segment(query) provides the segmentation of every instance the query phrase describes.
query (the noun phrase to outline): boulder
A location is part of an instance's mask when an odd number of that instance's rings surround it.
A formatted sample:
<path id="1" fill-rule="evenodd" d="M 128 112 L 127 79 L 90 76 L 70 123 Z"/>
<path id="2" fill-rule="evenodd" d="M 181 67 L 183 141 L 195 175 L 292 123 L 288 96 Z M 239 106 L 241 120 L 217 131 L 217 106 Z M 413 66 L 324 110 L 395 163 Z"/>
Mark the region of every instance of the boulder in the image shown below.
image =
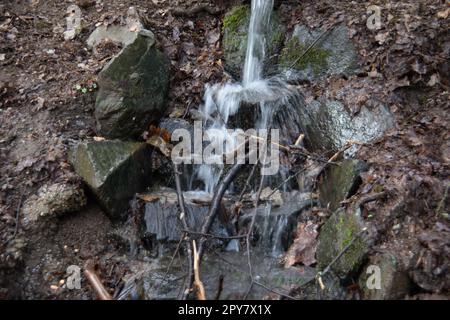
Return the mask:
<path id="1" fill-rule="evenodd" d="M 344 26 L 338 26 L 323 35 L 317 43 L 304 55 L 304 52 L 323 34 L 324 30 L 322 29 L 313 30 L 303 25 L 298 25 L 295 28 L 291 38 L 282 51 L 279 59 L 281 70 L 294 70 L 295 72 L 289 75 L 301 80 L 306 80 L 311 81 L 331 75 L 342 75 L 349 76 L 358 72 L 357 59 L 357 54 L 354 45 L 348 37 L 348 28 Z"/>
<path id="2" fill-rule="evenodd" d="M 80 210 L 86 205 L 87 201 L 84 191 L 80 186 L 76 185 L 61 183 L 57 183 L 49 186 L 45 185 L 38 190 L 37 194 L 32 196 L 25 201 L 22 211 L 24 216 L 23 222 L 25 226 L 30 226 L 37 221 L 46 217 L 52 217 L 62 215 L 67 213 L 76 212 Z"/>
<path id="3" fill-rule="evenodd" d="M 152 150 L 150 146 L 144 143 L 140 143 L 116 141 L 101 141 L 95 142 L 80 143 L 70 152 L 70 158 L 77 174 L 81 176 L 111 218 L 115 219 L 124 217 L 128 206 L 129 200 L 138 192 L 143 192 L 151 183 L 151 154 Z"/>
<path id="4" fill-rule="evenodd" d="M 346 159 L 336 165 L 331 165 L 326 168 L 322 174 L 319 180 L 318 186 L 320 198 L 322 205 L 328 207 L 331 211 L 335 211 L 339 207 L 341 202 L 354 194 L 358 188 L 362 181 L 360 175 L 367 167 L 364 161 L 350 159 Z"/>
<path id="5" fill-rule="evenodd" d="M 348 210 L 344 209 L 340 209 L 333 213 L 326 223 L 321 227 L 319 235 L 319 241 L 316 253 L 316 257 L 319 269 L 324 270 L 364 228 L 364 224 L 360 216 L 359 210 L 354 210 L 350 208 Z M 345 279 L 358 269 L 364 261 L 369 250 L 369 237 L 361 236 L 358 237 L 344 254 L 331 267 L 333 272 L 340 278 Z"/>
<path id="6" fill-rule="evenodd" d="M 360 286 L 363 290 L 364 298 L 372 300 L 389 300 L 402 299 L 406 297 L 410 291 L 411 287 L 411 282 L 406 271 L 402 267 L 400 261 L 393 252 L 385 252 L 371 257 L 370 261 L 365 268 L 364 268 L 360 278 Z M 379 282 L 373 277 L 376 277 L 379 276 Z M 376 287 L 379 283 L 380 287 Z M 368 268 L 372 266 L 371 270 Z"/>
<path id="7" fill-rule="evenodd" d="M 348 112 L 343 104 L 336 100 L 330 100 L 322 98 L 297 109 L 301 120 L 301 126 L 305 134 L 308 147 L 310 150 L 322 153 L 326 152 L 332 154 L 340 150 L 351 140 L 362 142 L 369 142 L 381 137 L 388 130 L 394 127 L 394 117 L 386 106 L 379 104 L 371 108 L 363 106 L 358 114 L 353 116 Z M 357 148 L 354 146 L 346 151 L 346 155 L 351 156 L 355 154 Z"/>
<path id="8" fill-rule="evenodd" d="M 249 5 L 240 5 L 232 8 L 225 16 L 223 20 L 223 41 L 222 41 L 224 56 L 224 67 L 235 79 L 240 79 L 244 65 L 247 47 L 248 30 L 249 26 L 251 13 Z M 281 47 L 284 37 L 284 28 L 280 22 L 277 12 L 275 10 L 264 33 L 268 35 L 266 57 L 266 66 L 275 65 L 274 57 Z"/>
<path id="9" fill-rule="evenodd" d="M 99 132 L 106 137 L 111 138 L 133 139 L 137 137 L 147 129 L 149 124 L 159 122 L 165 111 L 169 80 L 169 62 L 166 56 L 155 47 L 155 36 L 149 30 L 142 30 L 137 33 L 134 41 L 129 44 L 114 58 L 107 64 L 101 72 L 98 79 L 99 91 L 97 95 L 95 106 L 95 115 Z"/>

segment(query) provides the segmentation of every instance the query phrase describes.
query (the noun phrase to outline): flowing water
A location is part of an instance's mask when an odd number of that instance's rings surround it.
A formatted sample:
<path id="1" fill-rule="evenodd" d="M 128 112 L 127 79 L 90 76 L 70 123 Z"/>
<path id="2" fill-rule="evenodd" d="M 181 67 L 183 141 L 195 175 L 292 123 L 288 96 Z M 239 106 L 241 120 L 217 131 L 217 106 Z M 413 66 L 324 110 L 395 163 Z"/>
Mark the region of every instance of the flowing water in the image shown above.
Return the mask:
<path id="1" fill-rule="evenodd" d="M 241 141 L 242 136 L 235 132 L 231 133 L 228 131 L 230 118 L 238 113 L 243 104 L 249 105 L 260 110 L 254 112 L 256 116 L 253 125 L 254 129 L 268 129 L 273 125 L 274 115 L 277 110 L 290 106 L 296 95 L 285 82 L 278 78 L 263 79 L 263 67 L 266 56 L 267 39 L 266 29 L 270 22 L 274 0 L 252 0 L 251 14 L 245 63 L 243 71 L 242 83 L 236 83 L 218 84 L 207 86 L 204 97 L 204 103 L 201 109 L 204 119 L 203 127 L 210 143 L 222 144 L 225 154 L 233 151 Z M 205 159 L 210 164 L 203 164 L 196 167 L 193 179 L 202 182 L 204 191 L 213 193 L 224 167 L 221 163 L 213 165 L 214 160 L 220 162 L 221 154 L 215 159 Z M 280 122 L 281 131 L 290 128 L 283 123 L 286 118 L 280 119 L 274 118 Z"/>

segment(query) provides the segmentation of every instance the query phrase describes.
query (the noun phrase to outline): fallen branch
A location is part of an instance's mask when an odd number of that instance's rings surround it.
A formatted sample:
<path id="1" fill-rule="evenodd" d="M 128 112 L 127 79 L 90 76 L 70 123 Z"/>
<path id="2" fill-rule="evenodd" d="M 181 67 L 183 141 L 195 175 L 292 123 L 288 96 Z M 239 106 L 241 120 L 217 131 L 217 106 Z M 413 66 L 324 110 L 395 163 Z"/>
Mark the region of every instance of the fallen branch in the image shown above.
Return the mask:
<path id="1" fill-rule="evenodd" d="M 205 233 L 188 230 L 181 230 L 184 232 L 188 234 L 195 235 L 222 240 L 227 240 L 240 239 L 245 238 L 245 235 L 227 236 L 223 236 Z"/>
<path id="2" fill-rule="evenodd" d="M 92 266 L 90 266 L 88 262 L 85 267 L 84 274 L 85 275 L 93 290 L 96 294 L 100 300 L 113 300 L 110 294 L 104 286 Z"/>
<path id="3" fill-rule="evenodd" d="M 181 211 L 180 215 L 180 219 L 182 223 L 183 228 L 187 230 L 189 229 L 186 219 L 186 211 L 184 198 L 183 193 L 181 188 L 180 173 L 178 165 L 174 163 L 175 179 L 179 207 Z M 188 265 L 188 271 L 189 283 L 192 284 L 194 276 L 193 269 L 193 256 L 192 258 L 193 249 L 190 242 L 188 237 L 187 245 Z M 186 299 L 190 292 L 191 286 L 184 291 L 184 298 Z M 183 239 L 186 234 L 183 234 L 181 238 Z"/>
<path id="4" fill-rule="evenodd" d="M 206 300 L 206 296 L 205 291 L 203 284 L 200 279 L 199 266 L 199 254 L 198 256 L 195 240 L 193 240 L 193 245 L 194 265 L 194 288 L 196 289 L 197 295 L 198 300 Z"/>
<path id="5" fill-rule="evenodd" d="M 229 186 L 236 176 L 242 169 L 245 165 L 237 163 L 232 166 L 232 167 L 222 181 L 218 186 L 214 196 L 212 202 L 211 206 L 204 224 L 202 225 L 201 233 L 208 234 L 211 227 L 218 213 L 221 203 L 222 198 Z M 199 252 L 199 260 L 201 261 L 204 251 L 205 238 L 200 239 L 198 254 Z"/>

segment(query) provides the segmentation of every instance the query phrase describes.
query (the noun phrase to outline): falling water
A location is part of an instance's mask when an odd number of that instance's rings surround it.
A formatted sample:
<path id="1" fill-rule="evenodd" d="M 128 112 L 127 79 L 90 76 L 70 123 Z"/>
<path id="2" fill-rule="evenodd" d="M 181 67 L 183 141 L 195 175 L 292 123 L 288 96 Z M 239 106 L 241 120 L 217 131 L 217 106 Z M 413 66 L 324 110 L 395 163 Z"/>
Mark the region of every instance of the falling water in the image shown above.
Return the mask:
<path id="1" fill-rule="evenodd" d="M 266 42 L 266 31 L 269 24 L 274 2 L 273 0 L 253 0 L 252 3 L 250 24 L 249 27 L 247 47 L 243 78 L 243 83 L 244 87 L 256 80 L 260 80 L 262 76 L 263 63 L 265 58 Z"/>
<path id="2" fill-rule="evenodd" d="M 227 131 L 229 118 L 236 114 L 244 103 L 255 106 L 259 106 L 259 113 L 255 110 L 256 117 L 254 125 L 255 129 L 269 129 L 273 121 L 274 113 L 279 109 L 290 105 L 295 95 L 284 80 L 277 78 L 263 79 L 263 72 L 267 43 L 266 38 L 274 3 L 274 0 L 252 0 L 251 13 L 247 44 L 246 56 L 242 79 L 242 83 L 232 83 L 207 85 L 204 96 L 204 103 L 200 110 L 204 117 L 203 127 L 206 135 L 211 143 L 215 141 L 223 144 L 225 153 L 231 152 L 237 146 L 237 136 Z M 203 182 L 205 192 L 213 193 L 215 187 L 218 183 L 223 169 L 223 165 L 202 164 L 196 167 L 193 179 Z M 280 128 L 281 133 L 289 127 L 284 124 Z"/>

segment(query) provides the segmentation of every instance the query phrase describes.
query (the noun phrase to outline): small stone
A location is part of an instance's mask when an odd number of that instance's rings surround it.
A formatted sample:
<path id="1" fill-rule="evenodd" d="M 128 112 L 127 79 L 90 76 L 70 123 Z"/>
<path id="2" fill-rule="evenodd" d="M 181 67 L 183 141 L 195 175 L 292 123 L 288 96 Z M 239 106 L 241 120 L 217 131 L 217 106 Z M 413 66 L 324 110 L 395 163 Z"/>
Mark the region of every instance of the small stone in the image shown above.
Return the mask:
<path id="1" fill-rule="evenodd" d="M 26 200 L 23 206 L 24 221 L 24 225 L 30 225 L 45 217 L 57 216 L 68 213 L 79 211 L 86 205 L 87 201 L 84 191 L 79 185 L 74 185 L 61 183 L 57 183 L 50 186 L 46 185 L 40 188 L 36 195 L 31 196 L 30 198 Z"/>

